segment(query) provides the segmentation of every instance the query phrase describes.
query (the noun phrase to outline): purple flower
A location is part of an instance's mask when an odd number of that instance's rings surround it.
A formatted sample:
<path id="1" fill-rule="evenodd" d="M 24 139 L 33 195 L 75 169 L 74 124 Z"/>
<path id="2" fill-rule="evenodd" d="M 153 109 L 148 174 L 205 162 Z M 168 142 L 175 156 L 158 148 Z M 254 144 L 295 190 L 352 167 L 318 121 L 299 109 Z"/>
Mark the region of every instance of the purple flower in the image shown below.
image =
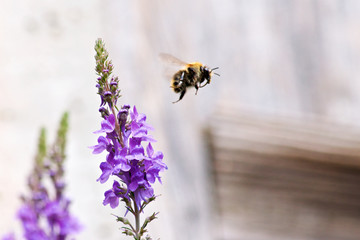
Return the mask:
<path id="1" fill-rule="evenodd" d="M 111 189 L 109 190 L 104 193 L 105 199 L 103 201 L 103 205 L 111 204 L 110 205 L 111 208 L 115 208 L 117 207 L 119 203 L 119 199 L 115 194 L 113 191 L 113 189 Z"/>
<path id="2" fill-rule="evenodd" d="M 113 167 L 107 162 L 102 162 L 100 165 L 100 169 L 102 170 L 102 174 L 101 175 L 97 180 L 98 181 L 100 181 L 100 183 L 105 183 L 109 178 L 113 171 Z"/>
<path id="3" fill-rule="evenodd" d="M 113 131 L 114 131 L 115 127 L 115 118 L 113 114 L 109 115 L 106 119 L 102 121 L 101 125 L 101 129 L 94 132 L 94 133 L 98 134 L 96 133 L 105 133 L 103 132 L 109 133 Z"/>
<path id="4" fill-rule="evenodd" d="M 78 219 L 68 214 L 60 223 L 60 234 L 64 236 L 72 234 L 80 231 L 83 227 L 84 226 L 80 225 Z"/>
<path id="5" fill-rule="evenodd" d="M 59 222 L 62 221 L 63 218 L 66 213 L 65 214 L 65 209 L 60 205 L 59 201 L 55 200 L 56 201 L 51 201 L 47 203 L 44 209 L 44 214 L 47 218 L 47 219 L 51 226 L 53 226 Z"/>
<path id="6" fill-rule="evenodd" d="M 121 171 L 129 171 L 131 167 L 130 166 L 127 159 L 126 158 L 127 150 L 128 149 L 124 148 L 119 152 L 117 147 L 117 151 L 116 149 L 115 152 L 116 153 L 110 152 L 107 157 L 107 161 L 100 164 L 100 168 L 102 172 L 101 176 L 96 180 L 101 182 L 99 183 L 105 183 L 109 178 L 112 174 L 117 174 Z"/>
<path id="7" fill-rule="evenodd" d="M 30 240 L 38 240 L 36 239 L 43 240 L 47 240 L 48 238 L 46 234 L 42 228 L 39 225 L 37 213 L 33 210 L 35 209 L 29 205 L 25 204 L 19 209 L 18 213 L 18 217 L 21 221 L 23 226 L 25 239 Z"/>
<path id="8" fill-rule="evenodd" d="M 15 240 L 15 237 L 14 233 L 9 233 L 5 235 L 2 237 L 2 240 Z"/>
<path id="9" fill-rule="evenodd" d="M 116 152 L 115 154 L 114 161 L 116 165 L 114 169 L 115 170 L 114 173 L 120 173 L 118 172 L 123 171 L 125 172 L 129 171 L 131 167 L 128 160 L 127 160 L 126 156 L 128 151 L 127 148 L 124 147 L 124 148 L 119 151 L 121 152 Z"/>
<path id="10" fill-rule="evenodd" d="M 163 157 L 163 153 L 158 151 L 154 155 L 154 151 L 152 145 L 149 143 L 146 150 L 147 150 L 148 160 L 147 169 L 146 173 L 147 171 L 146 177 L 150 183 L 154 183 L 156 178 L 157 178 L 160 183 L 161 183 L 161 177 L 159 176 L 159 172 L 163 171 L 168 169 L 165 163 L 163 162 L 162 161 Z"/>
<path id="11" fill-rule="evenodd" d="M 53 229 L 59 229 L 58 235 L 65 236 L 76 232 L 80 230 L 82 228 L 81 227 L 76 219 L 70 215 L 67 209 L 68 207 L 69 201 L 65 199 L 63 200 L 65 201 L 59 201 L 57 200 L 49 202 L 48 203 L 45 207 L 44 211 L 44 215 L 45 215 L 52 230 Z"/>
<path id="12" fill-rule="evenodd" d="M 148 141 L 155 142 L 156 140 L 150 135 L 148 135 L 148 131 L 153 130 L 153 128 L 145 122 L 146 120 L 146 115 L 144 114 L 139 114 L 137 111 L 136 107 L 134 106 L 133 110 L 130 114 L 131 122 L 131 128 L 133 137 L 141 139 L 141 141 Z"/>
<path id="13" fill-rule="evenodd" d="M 49 238 L 43 230 L 39 228 L 40 229 L 35 229 L 32 231 L 26 231 L 24 235 L 25 239 L 30 240 L 49 240 Z"/>
<path id="14" fill-rule="evenodd" d="M 17 215 L 20 220 L 22 221 L 23 227 L 25 230 L 26 231 L 31 231 L 37 228 L 38 221 L 36 213 L 33 208 L 29 205 L 25 204 L 19 210 Z"/>
<path id="15" fill-rule="evenodd" d="M 98 144 L 93 146 L 91 146 L 88 148 L 94 149 L 92 153 L 95 154 L 99 154 L 104 151 L 107 147 L 109 143 L 109 140 L 106 138 L 102 136 L 100 136 L 97 141 L 98 141 Z"/>
<path id="16" fill-rule="evenodd" d="M 132 160 L 136 160 L 140 161 L 144 159 L 145 158 L 144 154 L 144 150 L 142 146 L 141 145 L 137 145 L 133 146 L 132 147 L 130 142 L 130 144 L 130 149 L 128 155 L 127 154 L 126 159 Z"/>
<path id="17" fill-rule="evenodd" d="M 139 188 L 134 192 L 134 193 L 136 205 L 138 208 L 140 210 L 142 203 L 143 202 L 147 200 L 154 195 L 154 193 L 153 188 L 149 186 L 150 187 L 143 186 Z"/>
<path id="18" fill-rule="evenodd" d="M 105 198 L 103 202 L 103 205 L 111 204 L 110 205 L 111 208 L 115 208 L 118 206 L 119 202 L 119 198 L 122 197 L 124 198 L 126 196 L 124 196 L 126 192 L 121 188 L 119 183 L 116 181 L 114 181 L 113 186 L 113 188 L 109 190 L 104 193 Z"/>
<path id="19" fill-rule="evenodd" d="M 137 122 L 141 124 L 143 124 L 146 120 L 146 115 L 144 114 L 140 114 L 137 112 L 136 105 L 135 107 L 134 105 L 133 110 L 130 114 L 130 117 L 132 121 Z"/>

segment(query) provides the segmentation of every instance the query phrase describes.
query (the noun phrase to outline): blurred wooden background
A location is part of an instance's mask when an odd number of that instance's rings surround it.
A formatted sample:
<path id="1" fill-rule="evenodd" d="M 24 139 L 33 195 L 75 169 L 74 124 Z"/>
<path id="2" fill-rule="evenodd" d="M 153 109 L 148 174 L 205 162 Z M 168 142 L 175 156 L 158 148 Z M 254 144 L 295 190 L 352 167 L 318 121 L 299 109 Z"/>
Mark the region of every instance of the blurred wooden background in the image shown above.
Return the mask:
<path id="1" fill-rule="evenodd" d="M 166 1 L 84 0 L 60 2 L 15 0 L 0 2 L 0 150 L 1 156 L 0 183 L 12 182 L 11 186 L 3 183 L 0 189 L 0 203 L 1 209 L 0 234 L 13 229 L 15 220 L 13 216 L 19 204 L 18 193 L 25 191 L 25 180 L 30 169 L 39 127 L 44 125 L 53 133 L 61 113 L 70 110 L 71 125 L 67 165 L 68 191 L 74 202 L 72 208 L 87 227 L 78 239 L 119 239 L 119 226 L 110 215 L 114 211 L 101 205 L 104 191 L 111 187 L 94 182 L 100 173 L 98 166 L 102 157 L 92 156 L 86 147 L 96 143 L 96 136 L 90 133 L 98 128 L 100 119 L 97 110 L 99 102 L 95 89 L 94 56 L 93 46 L 96 39 L 101 36 L 106 43 L 115 67 L 115 74 L 120 76 L 123 96 L 120 103 L 136 104 L 139 111 L 147 114 L 149 122 L 157 129 L 153 134 L 158 140 L 154 147 L 163 151 L 170 170 L 163 177 L 164 184 L 155 190 L 162 195 L 151 210 L 160 211 L 159 219 L 149 227 L 154 238 L 168 239 L 325 239 L 354 239 L 352 233 L 358 233 L 356 227 L 359 209 L 356 202 L 358 173 L 358 132 L 360 116 L 360 2 L 355 0 L 232 0 Z M 164 64 L 157 60 L 159 52 L 166 52 L 186 61 L 200 61 L 212 67 L 219 67 L 220 78 L 215 76 L 211 84 L 200 90 L 196 96 L 190 90 L 180 103 L 172 104 L 178 97 L 169 88 L 169 82 L 164 77 Z M 323 202 L 339 191 L 352 199 L 339 196 L 341 207 L 335 208 Z M 249 208 L 222 209 L 226 193 L 238 200 L 235 204 Z M 229 192 L 222 192 L 221 186 L 235 179 L 240 182 Z M 241 141 L 232 141 L 226 154 L 221 149 L 228 136 Z M 300 192 L 310 187 L 309 199 L 296 199 Z M 342 190 L 332 188 L 339 178 L 348 180 L 335 185 Z M 242 153 L 228 158 L 239 147 Z M 312 178 L 300 181 L 302 174 Z M 222 130 L 230 132 L 229 136 L 220 134 Z M 355 208 L 345 207 L 348 200 Z M 231 214 L 222 222 L 225 213 Z M 204 128 L 211 134 L 204 136 Z M 295 220 L 285 216 L 298 216 Z M 235 216 L 238 220 L 229 222 Z"/>
<path id="2" fill-rule="evenodd" d="M 218 239 L 352 239 L 358 239 L 360 232 L 358 227 L 360 223 L 360 129 L 342 125 L 317 117 L 299 119 L 287 116 L 278 116 L 247 112 L 228 106 L 223 106 L 212 120 L 207 135 L 212 150 L 214 182 L 217 190 L 215 194 L 221 226 Z"/>

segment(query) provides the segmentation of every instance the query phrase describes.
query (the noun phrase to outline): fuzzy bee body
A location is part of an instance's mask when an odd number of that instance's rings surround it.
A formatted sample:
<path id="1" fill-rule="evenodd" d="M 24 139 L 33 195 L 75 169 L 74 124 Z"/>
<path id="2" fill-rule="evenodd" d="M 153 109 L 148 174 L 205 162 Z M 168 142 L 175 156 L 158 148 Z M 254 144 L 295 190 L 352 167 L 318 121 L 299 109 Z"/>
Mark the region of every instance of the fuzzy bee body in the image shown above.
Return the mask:
<path id="1" fill-rule="evenodd" d="M 199 88 L 201 88 L 205 86 L 211 82 L 211 77 L 213 73 L 212 71 L 219 68 L 211 69 L 199 62 L 190 63 L 186 63 L 168 54 L 160 54 L 160 56 L 163 60 L 170 61 L 176 64 L 180 64 L 184 66 L 184 68 L 176 72 L 173 76 L 171 80 L 171 87 L 175 93 L 180 93 L 179 99 L 173 103 L 180 101 L 184 96 L 186 92 L 187 88 L 194 87 L 196 90 L 196 95 Z M 214 74 L 219 76 L 219 74 L 215 73 Z"/>

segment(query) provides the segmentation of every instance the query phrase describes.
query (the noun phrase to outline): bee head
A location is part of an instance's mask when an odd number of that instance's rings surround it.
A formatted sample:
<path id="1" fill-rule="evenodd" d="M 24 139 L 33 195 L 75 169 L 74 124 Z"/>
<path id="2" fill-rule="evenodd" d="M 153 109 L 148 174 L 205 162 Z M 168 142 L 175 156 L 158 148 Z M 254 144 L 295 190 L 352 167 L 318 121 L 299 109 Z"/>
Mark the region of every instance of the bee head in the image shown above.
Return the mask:
<path id="1" fill-rule="evenodd" d="M 213 72 L 215 70 L 219 68 L 220 67 L 213 68 L 211 69 L 205 66 L 204 68 L 203 66 L 203 70 L 204 78 L 208 80 L 209 83 L 212 75 L 213 74 L 214 74 L 218 76 L 221 76 L 217 73 Z"/>
<path id="2" fill-rule="evenodd" d="M 215 75 L 220 76 L 219 74 L 214 72 L 214 73 L 212 72 L 217 69 L 218 69 L 218 67 L 214 68 L 211 69 L 206 66 L 202 67 L 201 65 L 200 70 L 200 71 L 202 74 L 200 81 L 200 83 L 204 82 L 206 80 L 205 84 L 198 86 L 201 88 L 205 86 L 211 82 L 211 78 L 212 74 L 215 74 Z"/>
<path id="3" fill-rule="evenodd" d="M 201 66 L 201 70 L 207 78 L 211 76 L 213 74 L 218 75 L 216 76 L 221 76 L 217 73 L 213 72 L 215 70 L 219 68 L 220 67 L 216 67 L 211 69 L 206 66 L 202 67 Z"/>

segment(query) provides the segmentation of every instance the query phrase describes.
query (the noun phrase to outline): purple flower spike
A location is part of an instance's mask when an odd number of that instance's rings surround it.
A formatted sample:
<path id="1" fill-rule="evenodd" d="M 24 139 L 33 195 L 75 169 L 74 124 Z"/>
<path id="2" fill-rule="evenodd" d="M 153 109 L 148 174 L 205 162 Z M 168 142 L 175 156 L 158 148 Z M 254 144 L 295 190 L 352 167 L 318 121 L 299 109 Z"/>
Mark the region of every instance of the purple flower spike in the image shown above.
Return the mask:
<path id="1" fill-rule="evenodd" d="M 22 205 L 17 212 L 17 218 L 21 221 L 23 232 L 23 239 L 30 240 L 59 240 L 74 239 L 74 234 L 82 229 L 78 221 L 70 212 L 70 200 L 65 196 L 66 184 L 64 177 L 64 169 L 63 164 L 65 160 L 65 143 L 68 123 L 66 112 L 62 118 L 55 143 L 50 147 L 51 151 L 47 151 L 45 147 L 47 144 L 45 140 L 45 129 L 42 129 L 39 139 L 38 149 L 33 170 L 29 176 L 27 182 L 29 189 L 29 194 L 21 195 Z M 102 152 L 106 146 L 107 138 L 98 138 L 98 145 L 91 147 L 95 155 Z M 4 240 L 11 240 L 16 239 L 14 235 L 10 234 L 2 238 Z"/>
<path id="2" fill-rule="evenodd" d="M 101 176 L 96 180 L 103 184 L 108 181 L 110 177 L 115 178 L 112 189 L 107 190 L 104 194 L 103 205 L 108 205 L 112 208 L 118 207 L 120 200 L 125 203 L 127 211 L 134 215 L 137 220 L 135 227 L 126 219 L 116 219 L 126 225 L 124 233 L 137 239 L 143 239 L 142 234 L 146 231 L 145 226 L 151 221 L 156 218 L 155 213 L 147 219 L 141 227 L 139 219 L 144 209 L 150 202 L 155 200 L 154 190 L 152 184 L 156 183 L 156 178 L 161 183 L 160 173 L 168 168 L 163 161 L 163 152 L 155 151 L 150 142 L 157 142 L 148 132 L 155 130 L 146 122 L 147 118 L 145 114 L 138 112 L 136 106 L 124 105 L 120 108 L 116 106 L 120 95 L 119 82 L 119 78 L 111 75 L 113 68 L 110 60 L 108 60 L 108 53 L 105 49 L 104 42 L 100 38 L 95 45 L 96 72 L 99 76 L 97 83 L 98 92 L 101 102 L 101 116 L 104 120 L 101 123 L 101 129 L 93 133 L 102 134 L 98 139 L 98 144 L 91 147 L 93 154 L 98 154 L 106 150 L 106 161 L 100 162 Z M 104 73 L 104 69 L 109 70 Z"/>

